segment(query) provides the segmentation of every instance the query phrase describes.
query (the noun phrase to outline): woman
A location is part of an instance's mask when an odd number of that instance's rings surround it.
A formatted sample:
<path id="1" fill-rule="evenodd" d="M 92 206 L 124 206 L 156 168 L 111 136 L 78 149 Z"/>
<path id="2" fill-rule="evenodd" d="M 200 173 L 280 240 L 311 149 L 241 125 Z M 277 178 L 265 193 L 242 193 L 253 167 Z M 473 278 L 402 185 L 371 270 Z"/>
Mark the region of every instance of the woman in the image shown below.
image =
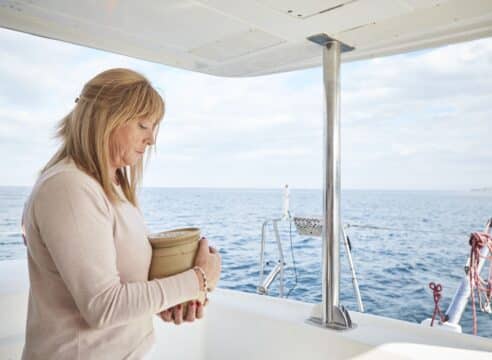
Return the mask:
<path id="1" fill-rule="evenodd" d="M 147 79 L 135 72 L 125 69 L 112 69 L 99 74 L 85 85 L 73 109 L 60 123 L 58 134 L 62 141 L 61 147 L 43 169 L 25 206 L 23 217 L 28 253 L 30 288 L 26 335 L 23 359 L 140 359 L 148 352 L 154 341 L 153 337 L 152 314 L 160 314 L 165 321 L 192 321 L 202 316 L 204 304 L 196 303 L 201 291 L 214 288 L 220 276 L 220 257 L 213 248 L 209 248 L 206 239 L 201 240 L 194 269 L 163 279 L 147 280 L 151 256 L 151 248 L 146 237 L 146 229 L 137 201 L 136 191 L 141 179 L 143 154 L 152 147 L 164 109 L 164 102 Z M 180 304 L 191 300 L 184 320 Z"/>

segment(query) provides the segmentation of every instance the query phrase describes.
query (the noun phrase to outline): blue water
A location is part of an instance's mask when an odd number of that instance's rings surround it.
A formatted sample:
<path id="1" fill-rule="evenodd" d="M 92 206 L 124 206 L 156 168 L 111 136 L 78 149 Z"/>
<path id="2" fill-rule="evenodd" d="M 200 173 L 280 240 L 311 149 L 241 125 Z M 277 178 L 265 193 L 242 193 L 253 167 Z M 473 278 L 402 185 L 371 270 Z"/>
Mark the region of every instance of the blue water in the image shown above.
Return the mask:
<path id="1" fill-rule="evenodd" d="M 351 190 L 343 192 L 342 207 L 344 223 L 393 228 L 398 230 L 380 230 L 352 227 L 348 229 L 353 248 L 353 257 L 358 275 L 363 302 L 368 313 L 415 322 L 419 322 L 432 314 L 434 303 L 427 283 L 434 281 L 444 285 L 442 307 L 446 309 L 463 274 L 463 267 L 469 252 L 468 233 L 482 230 L 487 219 L 492 216 L 492 194 L 465 192 L 387 191 L 365 191 Z M 150 230 L 154 231 L 185 226 L 199 226 L 220 251 L 223 261 L 223 272 L 220 287 L 255 292 L 258 280 L 261 223 L 266 219 L 280 216 L 282 203 L 282 190 L 220 189 L 188 189 L 144 188 L 140 197 L 141 205 Z M 292 229 L 292 247 L 296 264 L 298 283 L 288 297 L 308 302 L 321 302 L 321 243 L 319 238 L 300 236 Z M 0 260 L 26 258 L 19 230 L 21 209 L 30 189 L 22 187 L 0 187 Z M 291 190 L 291 207 L 293 215 L 311 215 L 321 213 L 321 192 L 314 190 Z M 345 255 L 342 250 L 341 302 L 350 309 L 357 309 Z M 283 245 L 289 268 L 286 273 L 288 289 L 295 284 L 288 223 L 281 227 Z M 479 335 L 492 338 L 492 316 L 479 312 L 478 319 Z M 269 233 L 267 260 L 276 261 L 273 234 Z M 471 333 L 471 314 L 468 308 L 461 322 L 464 332 Z M 277 286 L 272 286 L 272 295 L 278 294 Z"/>

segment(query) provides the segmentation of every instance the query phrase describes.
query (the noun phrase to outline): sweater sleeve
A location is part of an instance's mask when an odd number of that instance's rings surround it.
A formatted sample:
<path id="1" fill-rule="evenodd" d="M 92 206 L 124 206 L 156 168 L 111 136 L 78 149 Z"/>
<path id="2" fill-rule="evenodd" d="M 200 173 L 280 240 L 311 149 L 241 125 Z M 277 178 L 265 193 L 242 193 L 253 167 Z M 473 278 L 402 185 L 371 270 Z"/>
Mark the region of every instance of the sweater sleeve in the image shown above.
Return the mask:
<path id="1" fill-rule="evenodd" d="M 39 190 L 34 203 L 34 214 L 42 240 L 49 252 L 60 276 L 74 300 L 82 316 L 91 327 L 103 327 L 127 323 L 138 317 L 154 314 L 185 301 L 197 298 L 199 293 L 198 280 L 193 269 L 171 277 L 149 281 L 122 283 L 119 276 L 116 263 L 116 252 L 113 235 L 113 217 L 110 204 L 99 185 L 90 178 L 85 178 L 74 172 L 63 172 L 47 180 Z"/>

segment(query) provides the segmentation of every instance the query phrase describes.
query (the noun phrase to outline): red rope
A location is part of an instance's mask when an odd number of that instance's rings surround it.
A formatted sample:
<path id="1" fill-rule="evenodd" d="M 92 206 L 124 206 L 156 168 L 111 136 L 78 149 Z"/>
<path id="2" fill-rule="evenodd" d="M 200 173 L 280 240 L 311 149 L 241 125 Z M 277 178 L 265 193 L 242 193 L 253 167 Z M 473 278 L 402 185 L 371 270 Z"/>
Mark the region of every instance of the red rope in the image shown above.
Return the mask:
<path id="1" fill-rule="evenodd" d="M 434 301 L 435 305 L 434 310 L 432 317 L 431 325 L 429 326 L 433 326 L 435 319 L 437 314 L 439 314 L 441 323 L 445 322 L 445 317 L 442 312 L 439 306 L 439 302 L 441 298 L 442 285 L 431 282 L 430 284 L 429 282 L 429 287 L 433 292 Z"/>
<path id="2" fill-rule="evenodd" d="M 478 269 L 481 258 L 480 251 L 486 245 L 492 253 L 492 238 L 486 233 L 476 232 L 471 234 L 469 242 L 471 248 L 470 253 L 469 274 L 473 323 L 473 332 L 476 336 L 478 325 L 477 327 L 476 307 L 475 294 L 476 292 L 479 302 L 480 307 L 483 311 L 490 303 L 492 290 L 491 289 L 492 283 L 491 281 L 492 271 L 489 271 L 488 281 L 484 281 L 480 276 Z"/>

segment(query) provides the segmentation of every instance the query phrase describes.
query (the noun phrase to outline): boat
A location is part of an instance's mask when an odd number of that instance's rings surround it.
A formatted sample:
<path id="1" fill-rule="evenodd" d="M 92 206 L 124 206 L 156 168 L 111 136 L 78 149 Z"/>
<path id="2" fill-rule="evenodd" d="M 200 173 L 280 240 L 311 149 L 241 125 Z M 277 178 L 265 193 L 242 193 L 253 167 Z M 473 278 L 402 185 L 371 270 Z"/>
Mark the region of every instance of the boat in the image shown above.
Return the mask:
<path id="1" fill-rule="evenodd" d="M 0 27 L 94 48 L 216 76 L 239 77 L 256 76 L 322 66 L 326 109 L 324 143 L 324 176 L 322 227 L 323 279 L 322 304 L 317 305 L 286 299 L 222 289 L 214 291 L 205 319 L 183 326 L 170 326 L 155 318 L 157 346 L 154 358 L 191 359 L 350 359 L 420 359 L 433 358 L 492 359 L 492 340 L 446 330 L 441 326 L 431 327 L 354 311 L 347 311 L 339 301 L 339 243 L 343 233 L 340 210 L 340 63 L 373 58 L 492 36 L 492 0 L 267 0 L 245 1 L 236 0 L 98 1 L 79 2 L 56 0 L 2 0 L 0 4 Z M 26 262 L 22 260 L 0 261 L 0 358 L 19 359 L 23 346 L 29 284 Z"/>

